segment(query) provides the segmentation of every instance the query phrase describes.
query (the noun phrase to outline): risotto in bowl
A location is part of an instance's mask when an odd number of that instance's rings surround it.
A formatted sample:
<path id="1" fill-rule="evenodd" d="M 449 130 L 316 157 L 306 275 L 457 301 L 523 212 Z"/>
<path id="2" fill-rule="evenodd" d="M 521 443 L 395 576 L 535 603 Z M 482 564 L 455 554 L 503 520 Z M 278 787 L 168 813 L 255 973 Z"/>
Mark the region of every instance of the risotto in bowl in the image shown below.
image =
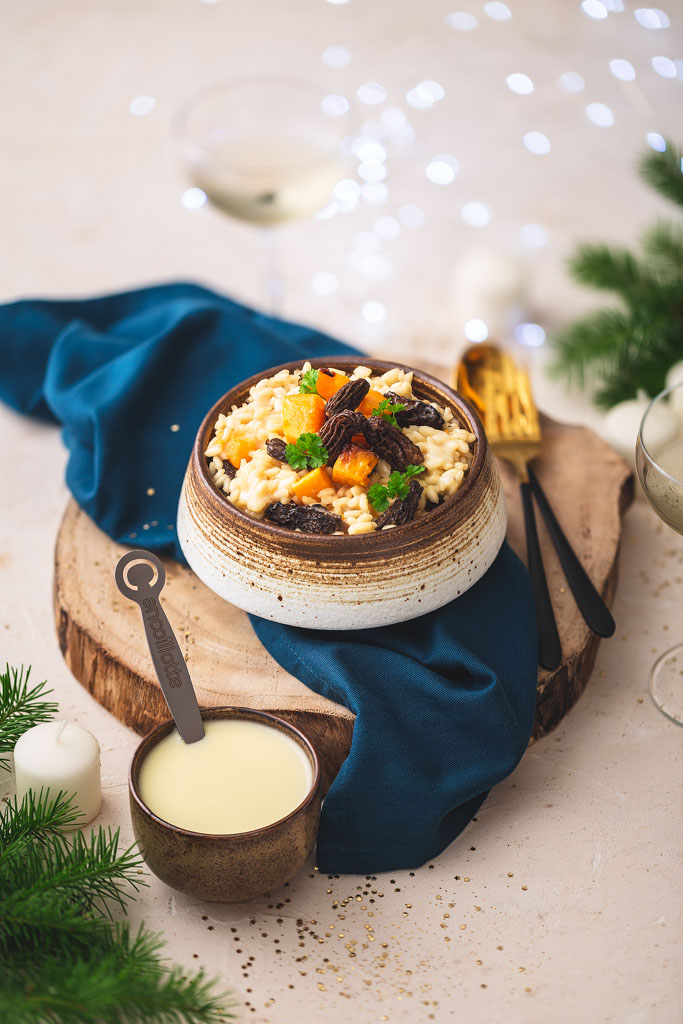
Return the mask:
<path id="1" fill-rule="evenodd" d="M 276 621 L 314 628 L 338 629 L 361 628 L 405 620 L 442 606 L 469 588 L 489 568 L 505 537 L 506 517 L 500 481 L 479 419 L 469 403 L 443 383 L 410 368 L 376 360 L 355 361 L 338 357 L 282 366 L 263 372 L 229 391 L 207 415 L 198 432 L 180 500 L 178 526 L 181 547 L 193 571 L 216 593 L 247 611 Z"/>

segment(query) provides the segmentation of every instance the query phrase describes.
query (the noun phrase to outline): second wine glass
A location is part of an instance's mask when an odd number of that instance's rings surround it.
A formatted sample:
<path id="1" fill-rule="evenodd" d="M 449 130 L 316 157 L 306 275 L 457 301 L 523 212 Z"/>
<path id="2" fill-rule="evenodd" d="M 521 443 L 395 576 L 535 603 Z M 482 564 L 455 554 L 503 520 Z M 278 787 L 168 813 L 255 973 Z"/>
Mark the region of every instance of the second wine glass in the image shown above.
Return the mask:
<path id="1" fill-rule="evenodd" d="M 673 395 L 683 395 L 683 383 L 663 391 L 653 399 L 643 417 L 636 445 L 636 468 L 641 485 L 649 502 L 663 521 L 679 534 L 683 535 L 683 423 L 679 423 L 677 434 L 667 440 L 661 437 L 661 427 L 657 426 L 657 412 L 665 408 L 669 409 Z M 650 679 L 650 693 L 657 707 L 674 722 L 683 726 L 683 642 L 661 655 L 653 667 Z"/>
<path id="2" fill-rule="evenodd" d="M 315 84 L 295 79 L 266 76 L 240 79 L 210 87 L 183 103 L 175 119 L 175 132 L 186 169 L 194 185 L 204 191 L 209 201 L 226 214 L 261 226 L 266 268 L 266 284 L 271 312 L 279 308 L 283 287 L 275 264 L 272 229 L 284 222 L 313 215 L 330 200 L 335 184 L 345 175 L 342 141 L 352 133 L 352 117 L 349 103 L 340 96 L 326 96 L 324 90 Z"/>

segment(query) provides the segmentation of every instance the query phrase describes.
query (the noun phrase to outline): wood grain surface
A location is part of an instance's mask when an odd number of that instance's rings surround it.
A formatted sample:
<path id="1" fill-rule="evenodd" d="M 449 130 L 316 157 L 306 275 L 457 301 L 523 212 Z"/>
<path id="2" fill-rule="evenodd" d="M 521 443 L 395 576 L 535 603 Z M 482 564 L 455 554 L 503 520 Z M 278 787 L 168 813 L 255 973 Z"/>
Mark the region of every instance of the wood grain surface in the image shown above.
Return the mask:
<path id="1" fill-rule="evenodd" d="M 67 507 L 57 541 L 55 557 L 54 604 L 60 648 L 72 673 L 103 706 L 141 734 L 169 715 L 155 678 L 137 607 L 120 596 L 114 582 L 114 566 L 125 549 L 104 535 L 73 501 Z M 324 784 L 327 789 L 349 750 L 354 716 L 347 709 L 317 695 L 279 667 L 257 640 L 245 613 L 216 596 L 186 568 L 171 560 L 165 560 L 167 580 L 162 603 L 177 634 L 202 706 L 233 704 L 273 711 L 299 726 L 309 737 L 320 754 Z M 634 482 L 628 466 L 597 435 L 583 427 L 563 425 L 543 417 L 544 449 L 534 466 L 557 517 L 594 583 L 610 604 L 615 590 L 622 515 L 632 499 Z M 540 669 L 534 739 L 550 731 L 577 700 L 589 680 L 600 639 L 589 631 L 575 605 L 556 556 L 539 516 L 541 544 L 564 653 L 562 665 L 553 673 Z M 511 468 L 500 464 L 509 515 L 508 540 L 519 555 L 525 557 L 524 532 L 518 486 Z"/>

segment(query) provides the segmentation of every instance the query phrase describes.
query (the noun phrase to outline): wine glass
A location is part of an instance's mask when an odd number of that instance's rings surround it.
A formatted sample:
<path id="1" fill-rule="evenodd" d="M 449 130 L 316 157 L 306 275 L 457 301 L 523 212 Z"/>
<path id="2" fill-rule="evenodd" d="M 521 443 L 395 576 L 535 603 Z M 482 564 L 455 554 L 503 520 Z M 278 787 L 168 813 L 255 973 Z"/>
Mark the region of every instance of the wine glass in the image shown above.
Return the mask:
<path id="1" fill-rule="evenodd" d="M 335 184 L 345 175 L 342 143 L 353 131 L 353 116 L 349 102 L 340 96 L 327 95 L 322 87 L 298 79 L 264 76 L 240 78 L 208 88 L 183 103 L 176 115 L 174 127 L 184 165 L 194 185 L 205 192 L 210 203 L 226 214 L 260 226 L 266 273 L 266 288 L 272 312 L 279 307 L 282 295 L 281 280 L 277 272 L 272 232 L 273 226 L 317 213 L 331 198 Z"/>
<path id="2" fill-rule="evenodd" d="M 674 397 L 679 408 L 683 399 L 683 382 L 663 391 L 653 399 L 643 417 L 636 444 L 636 464 L 638 476 L 646 497 L 661 519 L 674 530 L 683 535 L 683 424 L 680 420 L 676 436 L 664 442 L 658 438 L 659 429 L 655 429 L 655 420 Z M 651 695 L 658 708 L 674 722 L 683 726 L 683 643 L 679 643 L 661 656 L 652 668 L 649 687 Z"/>

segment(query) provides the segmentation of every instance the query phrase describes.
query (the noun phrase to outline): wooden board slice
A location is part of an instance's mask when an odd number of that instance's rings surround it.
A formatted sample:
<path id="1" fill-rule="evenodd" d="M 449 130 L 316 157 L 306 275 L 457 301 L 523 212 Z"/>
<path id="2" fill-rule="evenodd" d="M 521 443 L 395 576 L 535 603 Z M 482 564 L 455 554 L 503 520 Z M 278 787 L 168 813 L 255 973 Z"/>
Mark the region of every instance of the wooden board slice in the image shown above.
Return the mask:
<path id="1" fill-rule="evenodd" d="M 114 566 L 125 549 L 103 534 L 73 501 L 67 507 L 56 545 L 54 600 L 59 643 L 70 670 L 92 695 L 118 718 L 141 734 L 168 716 L 166 705 L 155 681 L 137 607 L 120 596 L 114 584 Z M 171 560 L 165 560 L 167 577 L 163 605 L 183 648 L 201 706 L 236 704 L 276 712 L 304 729 L 321 756 L 326 786 L 334 778 L 350 747 L 354 716 L 346 709 L 308 690 L 303 684 L 280 668 L 257 640 L 246 614 L 214 595 L 188 569 Z M 586 428 L 562 425 L 544 417 L 544 450 L 535 467 L 557 516 L 594 583 L 610 603 L 616 586 L 621 518 L 633 495 L 633 479 L 627 466 L 603 441 Z M 596 655 L 599 639 L 589 632 L 576 608 L 545 530 L 539 525 L 543 554 L 564 652 L 564 661 L 556 672 L 539 671 L 535 739 L 552 729 L 578 698 L 587 683 Z M 519 490 L 512 470 L 501 464 L 509 515 L 508 539 L 521 558 L 526 557 Z"/>

